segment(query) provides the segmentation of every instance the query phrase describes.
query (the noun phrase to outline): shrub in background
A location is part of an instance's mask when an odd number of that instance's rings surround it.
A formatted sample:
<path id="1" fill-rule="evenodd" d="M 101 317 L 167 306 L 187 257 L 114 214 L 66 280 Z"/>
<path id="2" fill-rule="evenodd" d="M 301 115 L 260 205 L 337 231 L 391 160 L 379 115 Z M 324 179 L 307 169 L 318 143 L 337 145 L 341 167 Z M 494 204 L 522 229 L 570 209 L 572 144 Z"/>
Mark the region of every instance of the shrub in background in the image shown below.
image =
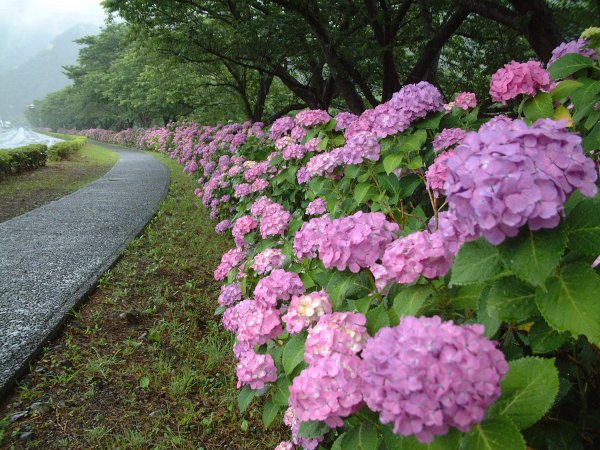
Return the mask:
<path id="1" fill-rule="evenodd" d="M 46 165 L 48 152 L 47 146 L 43 144 L 34 144 L 9 150 L 0 150 L 0 176 L 5 176 L 35 169 Z"/>

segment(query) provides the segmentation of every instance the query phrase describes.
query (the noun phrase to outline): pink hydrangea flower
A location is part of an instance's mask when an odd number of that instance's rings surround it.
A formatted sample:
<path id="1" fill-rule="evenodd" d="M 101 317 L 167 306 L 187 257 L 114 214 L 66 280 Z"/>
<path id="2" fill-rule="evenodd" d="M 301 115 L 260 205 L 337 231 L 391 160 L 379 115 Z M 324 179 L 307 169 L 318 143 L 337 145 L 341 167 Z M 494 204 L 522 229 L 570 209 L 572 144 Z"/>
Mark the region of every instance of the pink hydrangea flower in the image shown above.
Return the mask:
<path id="1" fill-rule="evenodd" d="M 539 90 L 548 91 L 551 85 L 550 74 L 545 70 L 540 62 L 536 61 L 530 61 L 523 63 L 514 61 L 507 64 L 493 75 L 491 80 L 490 93 L 493 101 L 504 103 L 522 94 L 531 96 L 535 96 Z"/>
<path id="2" fill-rule="evenodd" d="M 282 441 L 276 446 L 274 450 L 294 450 L 295 448 L 293 444 L 291 442 L 287 441 Z"/>
<path id="3" fill-rule="evenodd" d="M 283 149 L 282 155 L 284 160 L 299 159 L 303 158 L 307 151 L 307 150 L 303 145 L 299 144 L 290 144 Z"/>
<path id="4" fill-rule="evenodd" d="M 377 161 L 380 156 L 380 145 L 376 135 L 367 131 L 356 133 L 349 138 L 341 153 L 343 160 L 345 164 L 361 164 L 366 159 L 373 161 Z"/>
<path id="5" fill-rule="evenodd" d="M 256 390 L 262 389 L 268 383 L 277 381 L 277 371 L 272 356 L 268 354 L 257 354 L 251 350 L 242 355 L 236 367 L 236 373 L 238 381 L 237 386 L 238 389 L 245 385 L 249 385 L 251 389 Z"/>
<path id="6" fill-rule="evenodd" d="M 287 211 L 278 203 L 273 202 L 262 210 L 262 216 L 260 224 L 260 232 L 263 239 L 265 239 L 270 236 L 283 235 L 287 229 L 288 225 L 292 218 L 292 215 Z"/>
<path id="7" fill-rule="evenodd" d="M 290 406 L 285 412 L 283 420 L 284 424 L 290 428 L 292 435 L 292 440 L 294 444 L 299 445 L 306 450 L 313 450 L 317 448 L 319 444 L 323 439 L 323 437 L 316 438 L 312 439 L 303 438 L 299 437 L 299 432 L 301 424 L 301 421 L 297 418 L 296 413 L 294 408 Z"/>
<path id="8" fill-rule="evenodd" d="M 226 310 L 222 318 L 224 328 L 237 334 L 238 341 L 241 343 L 245 342 L 253 346 L 262 344 L 281 335 L 283 331 L 278 310 L 268 307 L 261 303 L 253 300 L 247 299 Z"/>
<path id="9" fill-rule="evenodd" d="M 357 115 L 347 112 L 341 112 L 335 117 L 336 123 L 335 130 L 338 131 L 345 129 L 352 123 L 358 119 Z"/>
<path id="10" fill-rule="evenodd" d="M 477 103 L 476 94 L 469 92 L 461 92 L 456 98 L 454 102 L 454 106 L 466 110 L 477 107 Z"/>
<path id="11" fill-rule="evenodd" d="M 326 227 L 332 222 L 327 215 L 322 217 L 316 218 L 304 223 L 299 231 L 294 235 L 294 254 L 300 259 L 305 257 L 312 258 L 317 257 L 317 251 L 323 239 Z"/>
<path id="12" fill-rule="evenodd" d="M 413 435 L 422 443 L 430 443 L 436 435 L 445 435 L 453 426 L 464 432 L 468 432 L 472 426 L 483 420 L 487 409 L 501 394 L 500 383 L 509 369 L 503 353 L 496 348 L 495 344 L 483 336 L 484 329 L 482 325 L 456 326 L 452 321 L 444 322 L 438 317 L 426 318 L 402 317 L 399 326 L 382 328 L 367 344 L 362 353 L 363 363 L 359 373 L 363 383 L 364 400 L 371 410 L 379 412 L 381 423 L 392 424 L 394 433 L 406 436 Z"/>
<path id="13" fill-rule="evenodd" d="M 282 320 L 286 325 L 287 331 L 291 334 L 296 334 L 313 324 L 323 315 L 332 313 L 332 308 L 330 300 L 325 289 L 317 292 L 313 292 L 309 294 L 300 296 L 293 296 L 286 314 L 282 316 Z"/>
<path id="14" fill-rule="evenodd" d="M 333 220 L 324 228 L 324 233 L 319 243 L 319 257 L 323 262 L 326 268 L 334 267 L 340 270 L 348 269 L 356 274 L 361 268 L 365 268 L 370 266 L 380 259 L 386 246 L 395 238 L 399 228 L 397 224 L 387 221 L 385 215 L 379 212 L 373 213 L 365 213 L 360 211 L 351 216 Z"/>
<path id="15" fill-rule="evenodd" d="M 245 258 L 247 254 L 247 251 L 241 248 L 236 248 L 228 251 L 221 257 L 221 262 L 215 271 L 214 276 L 215 280 L 220 281 L 226 278 L 228 274 L 231 269 L 238 266 Z"/>
<path id="16" fill-rule="evenodd" d="M 269 275 L 262 279 L 258 282 L 254 292 L 254 296 L 257 302 L 274 307 L 276 306 L 278 300 L 288 301 L 294 295 L 302 295 L 305 291 L 304 285 L 298 274 L 291 272 L 287 272 L 281 269 L 276 269 Z"/>
<path id="17" fill-rule="evenodd" d="M 339 312 L 327 314 L 320 317 L 316 325 L 310 329 L 308 335 L 305 346 L 305 353 L 304 357 L 305 361 L 311 365 L 321 358 L 328 357 L 334 354 L 354 355 L 362 350 L 368 337 L 366 326 L 366 318 L 362 313 Z"/>
<path id="18" fill-rule="evenodd" d="M 284 263 L 285 257 L 283 253 L 280 249 L 273 249 L 269 248 L 256 255 L 254 258 L 254 262 L 251 267 L 253 269 L 259 274 L 265 274 L 282 267 Z"/>
<path id="19" fill-rule="evenodd" d="M 234 193 L 234 197 L 239 199 L 244 197 L 250 194 L 252 191 L 251 185 L 247 183 L 239 183 L 235 188 Z"/>
<path id="20" fill-rule="evenodd" d="M 317 198 L 308 204 L 306 210 L 306 214 L 309 215 L 319 215 L 323 214 L 327 211 L 326 207 L 327 207 L 325 200 L 321 198 Z"/>
<path id="21" fill-rule="evenodd" d="M 233 283 L 233 284 L 221 286 L 221 290 L 220 294 L 218 298 L 218 304 L 221 306 L 231 306 L 242 299 L 241 283 Z"/>
<path id="22" fill-rule="evenodd" d="M 289 405 L 294 408 L 296 416 L 300 422 L 319 420 L 324 422 L 331 427 L 343 426 L 343 418 L 353 414 L 361 407 L 363 400 L 359 375 L 361 360 L 356 355 L 335 354 L 319 359 L 305 369 L 294 379 L 290 389 Z"/>
<path id="23" fill-rule="evenodd" d="M 594 197 L 597 192 L 596 182 L 598 175 L 594 162 L 584 154 L 581 144 L 581 137 L 566 130 L 566 122 L 541 119 L 529 128 L 525 122 L 518 120 L 505 124 L 498 122 L 495 127 L 468 134 L 463 143 L 454 150 L 454 155 L 447 160 L 448 172 L 446 184 L 446 195 L 450 211 L 460 221 L 473 223 L 484 237 L 493 244 L 498 245 L 507 237 L 517 236 L 519 228 L 527 224 L 531 230 L 556 227 L 559 223 L 565 202 L 573 191 L 577 189 L 584 195 Z"/>
<path id="24" fill-rule="evenodd" d="M 253 230 L 257 228 L 258 224 L 257 220 L 251 215 L 247 215 L 239 218 L 235 223 L 232 230 L 232 234 L 234 238 L 236 245 L 239 247 L 245 244 L 244 236 Z"/>
<path id="25" fill-rule="evenodd" d="M 226 219 L 218 223 L 215 227 L 215 232 L 219 234 L 221 234 L 231 228 L 232 224 L 230 220 Z"/>
<path id="26" fill-rule="evenodd" d="M 298 113 L 295 118 L 295 122 L 299 125 L 306 127 L 311 126 L 328 123 L 331 119 L 330 115 L 326 111 L 322 110 L 305 110 Z"/>
<path id="27" fill-rule="evenodd" d="M 377 287 L 381 291 L 391 282 L 406 284 L 416 282 L 420 276 L 431 279 L 446 275 L 450 269 L 455 255 L 451 253 L 445 244 L 442 234 L 437 232 L 421 231 L 399 238 L 388 245 L 383 255 L 381 265 L 372 265 L 372 272 L 375 278 Z"/>
<path id="28" fill-rule="evenodd" d="M 244 177 L 249 184 L 253 182 L 266 173 L 269 167 L 269 163 L 266 161 L 262 161 L 264 162 L 254 164 L 245 171 Z"/>
<path id="29" fill-rule="evenodd" d="M 308 133 L 308 132 L 304 127 L 300 126 L 295 126 L 291 131 L 291 138 L 293 139 L 297 142 L 301 141 Z"/>
<path id="30" fill-rule="evenodd" d="M 255 201 L 251 207 L 251 214 L 256 217 L 261 217 L 266 207 L 275 203 L 267 197 L 266 196 L 262 196 L 256 202 Z"/>
<path id="31" fill-rule="evenodd" d="M 447 164 L 447 160 L 452 156 L 453 152 L 451 151 L 444 152 L 437 156 L 432 165 L 430 165 L 425 175 L 427 183 L 427 187 L 434 190 L 434 195 L 437 197 L 440 192 L 444 192 L 445 181 L 446 181 L 448 171 Z"/>
<path id="32" fill-rule="evenodd" d="M 438 152 L 442 150 L 450 148 L 455 145 L 461 143 L 468 132 L 460 128 L 446 128 L 436 136 L 432 143 L 434 151 Z"/>
<path id="33" fill-rule="evenodd" d="M 270 131 L 270 139 L 274 141 L 278 139 L 293 128 L 295 124 L 294 119 L 288 116 L 284 116 L 276 120 L 272 125 Z"/>

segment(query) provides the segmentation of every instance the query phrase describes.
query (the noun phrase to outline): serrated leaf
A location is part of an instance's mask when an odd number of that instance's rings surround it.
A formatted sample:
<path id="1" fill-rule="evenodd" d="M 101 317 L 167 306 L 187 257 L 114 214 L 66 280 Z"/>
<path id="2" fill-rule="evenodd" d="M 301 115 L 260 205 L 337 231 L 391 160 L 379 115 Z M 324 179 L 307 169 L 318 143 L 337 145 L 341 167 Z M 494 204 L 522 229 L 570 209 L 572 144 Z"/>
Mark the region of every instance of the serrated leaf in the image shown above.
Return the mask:
<path id="1" fill-rule="evenodd" d="M 536 303 L 545 320 L 554 328 L 559 331 L 570 331 L 574 336 L 585 335 L 593 344 L 600 345 L 600 303 L 597 296 L 600 291 L 600 279 L 594 270 L 587 263 L 579 262 L 561 269 L 560 273 L 549 278 L 544 289 L 539 288 L 536 295 Z"/>
<path id="2" fill-rule="evenodd" d="M 481 238 L 482 239 L 464 244 L 455 259 L 452 267 L 451 284 L 458 285 L 481 283 L 488 280 L 498 273 L 501 269 L 500 258 L 497 248 Z"/>
<path id="3" fill-rule="evenodd" d="M 573 126 L 573 122 L 572 117 L 568 109 L 562 105 L 557 107 L 553 114 L 552 119 L 558 121 L 562 120 L 566 122 L 568 127 L 569 127 Z"/>
<path id="4" fill-rule="evenodd" d="M 288 375 L 303 361 L 305 349 L 306 333 L 301 333 L 291 337 L 286 343 L 283 350 L 282 361 L 285 373 Z"/>
<path id="5" fill-rule="evenodd" d="M 586 153 L 590 153 L 596 150 L 600 149 L 600 123 L 597 123 L 594 127 L 584 138 L 582 144 L 583 149 Z"/>
<path id="6" fill-rule="evenodd" d="M 359 204 L 368 199 L 372 191 L 372 187 L 371 183 L 366 182 L 362 183 L 358 183 L 354 189 L 354 193 L 353 197 Z"/>
<path id="7" fill-rule="evenodd" d="M 402 287 L 398 293 L 394 298 L 393 306 L 392 307 L 399 317 L 411 315 L 417 315 L 426 300 L 432 295 L 433 291 L 430 287 L 424 286 L 410 286 L 406 287 Z"/>
<path id="8" fill-rule="evenodd" d="M 289 388 L 291 384 L 289 380 L 285 376 L 281 376 L 278 380 L 272 387 L 270 391 L 271 397 L 274 404 L 287 407 L 288 403 L 289 395 Z"/>
<path id="9" fill-rule="evenodd" d="M 552 405 L 558 392 L 559 386 L 558 372 L 554 364 L 554 358 L 550 359 L 535 357 L 526 357 L 509 362 L 509 371 L 501 384 L 502 394 L 494 406 L 494 411 L 505 417 L 509 417 L 519 429 L 525 429 L 532 425 L 542 418 Z"/>
<path id="10" fill-rule="evenodd" d="M 378 330 L 382 328 L 390 325 L 390 321 L 387 309 L 383 305 L 379 305 L 379 306 L 371 310 L 366 314 L 367 320 L 367 330 L 371 336 L 375 335 Z"/>
<path id="11" fill-rule="evenodd" d="M 377 450 L 380 442 L 380 437 L 374 425 L 368 422 L 363 422 L 356 427 L 348 430 L 345 434 L 342 444 L 342 448 L 346 449 L 361 450 Z"/>
<path id="12" fill-rule="evenodd" d="M 373 301 L 373 297 L 365 297 L 360 299 L 354 300 L 347 300 L 349 308 L 349 311 L 356 311 L 361 313 L 366 314 L 369 308 Z"/>
<path id="13" fill-rule="evenodd" d="M 263 407 L 262 418 L 264 427 L 267 428 L 271 425 L 277 416 L 281 408 L 280 406 L 275 404 L 270 400 L 265 403 L 265 406 Z"/>
<path id="14" fill-rule="evenodd" d="M 570 53 L 560 58 L 549 67 L 547 68 L 553 79 L 557 80 L 558 79 L 564 78 L 580 70 L 593 66 L 594 62 L 592 59 L 578 54 Z"/>
<path id="15" fill-rule="evenodd" d="M 595 256 L 600 255 L 600 199 L 595 198 L 593 199 L 585 199 L 579 202 L 572 211 L 568 214 L 566 222 L 568 229 L 569 247 L 578 253 L 590 256 Z"/>
<path id="16" fill-rule="evenodd" d="M 488 314 L 488 310 L 487 305 L 488 299 L 489 289 L 485 289 L 480 297 L 478 306 L 477 311 L 477 322 L 484 325 L 485 330 L 484 335 L 489 338 L 492 338 L 496 333 L 500 327 L 502 321 L 493 317 Z"/>
<path id="17" fill-rule="evenodd" d="M 547 325 L 543 320 L 540 320 L 535 322 L 530 330 L 528 335 L 531 349 L 534 354 L 541 354 L 553 351 L 564 343 L 568 338 L 568 333 L 559 333 Z"/>
<path id="18" fill-rule="evenodd" d="M 413 170 L 421 168 L 423 165 L 423 161 L 421 156 L 417 155 L 408 162 L 407 166 L 409 169 L 413 169 Z"/>
<path id="19" fill-rule="evenodd" d="M 473 310 L 477 309 L 480 298 L 485 285 L 465 285 L 467 286 L 462 286 L 455 291 L 452 297 L 452 309 L 455 311 L 470 309 Z"/>
<path id="20" fill-rule="evenodd" d="M 330 297 L 332 304 L 336 310 L 340 308 L 346 298 L 357 299 L 367 296 L 371 290 L 371 280 L 368 274 L 364 271 L 357 274 L 335 271 L 328 280 L 326 284 L 326 290 Z"/>
<path id="21" fill-rule="evenodd" d="M 455 450 L 459 447 L 462 435 L 457 429 L 451 428 L 447 434 L 439 436 L 435 436 L 434 440 L 428 444 L 422 444 L 413 436 L 406 437 L 402 441 L 402 450 Z"/>
<path id="22" fill-rule="evenodd" d="M 308 421 L 301 423 L 298 435 L 301 437 L 309 439 L 317 438 L 324 435 L 328 430 L 329 432 L 329 427 L 325 423 L 321 421 Z"/>
<path id="23" fill-rule="evenodd" d="M 256 391 L 254 391 L 248 386 L 244 386 L 244 388 L 239 392 L 238 397 L 238 405 L 241 415 L 245 412 L 247 408 L 256 394 Z"/>
<path id="24" fill-rule="evenodd" d="M 383 166 L 385 170 L 388 175 L 392 173 L 396 169 L 399 167 L 404 159 L 404 155 L 400 154 L 391 154 L 386 156 L 383 160 Z"/>
<path id="25" fill-rule="evenodd" d="M 441 112 L 437 112 L 416 123 L 414 126 L 419 129 L 435 129 L 439 128 L 439 125 L 444 114 Z"/>
<path id="26" fill-rule="evenodd" d="M 526 448 L 524 439 L 515 424 L 509 419 L 501 417 L 495 417 L 484 420 L 482 423 L 474 426 L 472 430 L 462 438 L 461 450 L 525 450 Z"/>
<path id="27" fill-rule="evenodd" d="M 410 135 L 406 136 L 401 136 L 400 144 L 400 148 L 402 152 L 415 152 L 419 151 L 425 142 L 427 138 L 427 132 L 421 129 Z"/>
<path id="28" fill-rule="evenodd" d="M 574 80 L 564 80 L 559 83 L 556 86 L 551 92 L 552 98 L 556 100 L 560 100 L 565 98 L 569 96 L 570 94 L 583 85 L 581 82 Z"/>
<path id="29" fill-rule="evenodd" d="M 543 285 L 547 277 L 558 264 L 566 246 L 567 240 L 565 235 L 561 228 L 557 228 L 550 230 L 539 230 L 534 232 L 526 228 L 516 237 L 506 240 L 498 249 L 505 265 L 518 277 L 534 285 L 539 286 Z"/>
<path id="30" fill-rule="evenodd" d="M 529 285 L 521 281 L 514 277 L 508 277 L 500 280 L 493 285 L 490 289 L 487 300 L 487 311 L 490 316 L 498 320 L 513 323 L 521 323 L 538 313 L 535 301 L 535 290 Z"/>
<path id="31" fill-rule="evenodd" d="M 552 117 L 554 111 L 552 102 L 552 98 L 550 94 L 542 92 L 538 94 L 534 97 L 527 100 L 524 105 L 523 111 L 526 118 L 532 121 L 535 121 L 541 118 L 547 118 Z"/>

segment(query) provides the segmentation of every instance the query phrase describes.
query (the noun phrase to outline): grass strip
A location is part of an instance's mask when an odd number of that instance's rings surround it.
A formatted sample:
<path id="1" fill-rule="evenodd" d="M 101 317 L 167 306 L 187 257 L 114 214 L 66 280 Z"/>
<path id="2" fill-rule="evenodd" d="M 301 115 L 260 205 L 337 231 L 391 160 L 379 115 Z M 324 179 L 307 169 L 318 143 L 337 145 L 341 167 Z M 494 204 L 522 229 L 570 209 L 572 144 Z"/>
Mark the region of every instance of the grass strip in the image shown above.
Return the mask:
<path id="1" fill-rule="evenodd" d="M 70 156 L 67 160 L 48 162 L 46 166 L 33 171 L 9 176 L 0 180 L 0 222 L 5 221 L 69 194 L 87 185 L 107 173 L 118 160 L 118 153 L 99 146 L 87 143 L 81 151 Z"/>
<path id="2" fill-rule="evenodd" d="M 214 314 L 219 285 L 213 278 L 213 271 L 222 253 L 233 245 L 229 237 L 215 235 L 207 213 L 193 193 L 196 182 L 181 172 L 181 165 L 157 155 L 169 167 L 172 179 L 170 191 L 155 217 L 140 237 L 131 242 L 119 263 L 103 276 L 98 288 L 66 328 L 63 336 L 49 346 L 15 392 L 0 405 L 0 446 L 37 448 L 218 449 L 271 449 L 287 436 L 287 430 L 279 428 L 263 430 L 261 409 L 254 404 L 241 416 L 237 408 L 235 361 L 231 352 L 232 335 L 223 330 Z"/>

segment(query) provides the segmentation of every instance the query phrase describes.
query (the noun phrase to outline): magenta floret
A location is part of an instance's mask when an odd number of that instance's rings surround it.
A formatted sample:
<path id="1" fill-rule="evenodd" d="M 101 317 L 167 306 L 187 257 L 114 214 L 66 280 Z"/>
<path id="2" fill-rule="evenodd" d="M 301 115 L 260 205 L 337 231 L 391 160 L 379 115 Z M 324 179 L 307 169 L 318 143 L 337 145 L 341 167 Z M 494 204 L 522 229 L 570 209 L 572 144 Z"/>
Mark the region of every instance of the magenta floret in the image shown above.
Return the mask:
<path id="1" fill-rule="evenodd" d="M 277 370 L 271 355 L 267 354 L 258 354 L 253 351 L 248 351 L 241 356 L 236 368 L 236 373 L 238 381 L 237 386 L 238 389 L 247 384 L 252 390 L 259 390 L 264 388 L 265 384 L 277 381 Z"/>

